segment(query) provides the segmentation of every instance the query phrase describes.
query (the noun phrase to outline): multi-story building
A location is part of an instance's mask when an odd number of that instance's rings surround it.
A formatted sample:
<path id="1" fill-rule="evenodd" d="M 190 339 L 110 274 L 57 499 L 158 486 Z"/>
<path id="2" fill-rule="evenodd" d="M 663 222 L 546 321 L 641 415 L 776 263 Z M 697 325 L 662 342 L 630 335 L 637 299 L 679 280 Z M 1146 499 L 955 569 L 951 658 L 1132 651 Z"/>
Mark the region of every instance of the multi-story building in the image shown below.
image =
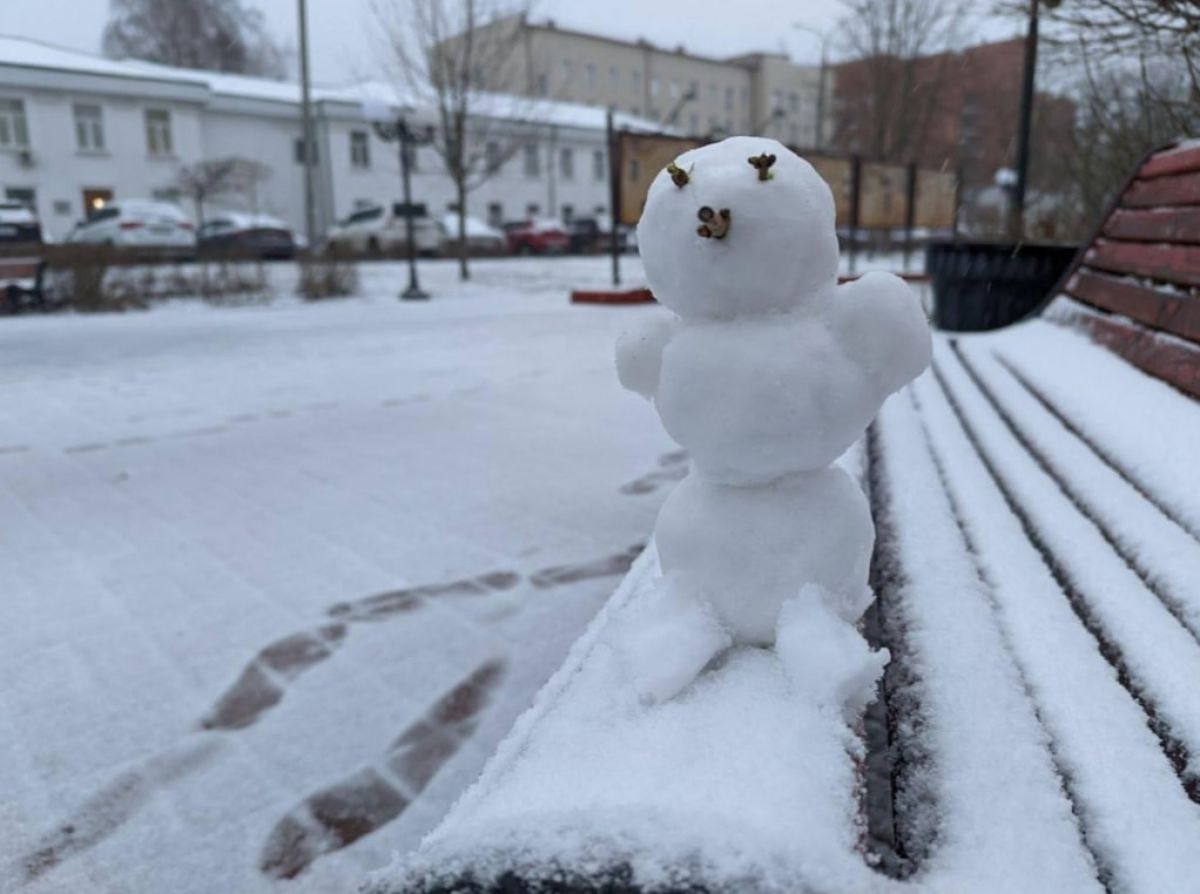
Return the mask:
<path id="1" fill-rule="evenodd" d="M 275 214 L 302 231 L 304 222 L 303 147 L 299 87 L 294 83 L 181 69 L 129 60 L 116 61 L 23 39 L 0 36 L 0 195 L 26 202 L 37 210 L 47 233 L 60 238 L 87 212 L 114 198 L 180 198 L 175 181 L 181 166 L 218 158 L 243 157 L 258 161 L 269 174 L 248 194 L 214 198 L 215 205 Z M 509 113 L 496 112 L 474 149 L 491 172 L 469 195 L 468 212 L 495 222 L 536 214 L 567 217 L 608 211 L 609 197 L 604 110 L 575 103 L 540 100 L 533 112 L 514 103 Z M 397 146 L 379 140 L 362 112 L 365 96 L 397 96 L 389 84 L 359 84 L 313 90 L 316 213 L 320 231 L 360 206 L 399 199 L 400 187 Z M 431 146 L 416 151 L 413 196 L 434 214 L 454 208 L 454 187 Z M 435 122 L 432 110 L 417 107 L 408 111 L 417 126 Z M 622 126 L 646 128 L 652 125 L 625 115 Z"/>
<path id="2" fill-rule="evenodd" d="M 552 20 L 538 24 L 520 15 L 497 20 L 480 31 L 476 39 L 511 45 L 510 62 L 491 73 L 493 89 L 611 108 L 682 130 L 689 135 L 762 134 L 796 146 L 813 148 L 817 144 L 820 77 L 819 68 L 794 64 L 781 54 L 759 53 L 723 59 L 688 53 L 683 46 L 663 48 L 641 39 L 633 42 L 558 27 Z"/>
<path id="3" fill-rule="evenodd" d="M 833 66 L 835 89 L 833 143 L 838 150 L 901 163 L 915 162 L 927 168 L 961 169 L 967 189 L 976 190 L 993 185 L 997 170 L 1013 166 L 1024 57 L 1023 38 L 982 44 L 909 60 L 885 56 L 841 62 Z M 1067 146 L 1076 108 L 1071 99 L 1040 92 L 1035 97 L 1035 137 L 1049 145 Z"/>

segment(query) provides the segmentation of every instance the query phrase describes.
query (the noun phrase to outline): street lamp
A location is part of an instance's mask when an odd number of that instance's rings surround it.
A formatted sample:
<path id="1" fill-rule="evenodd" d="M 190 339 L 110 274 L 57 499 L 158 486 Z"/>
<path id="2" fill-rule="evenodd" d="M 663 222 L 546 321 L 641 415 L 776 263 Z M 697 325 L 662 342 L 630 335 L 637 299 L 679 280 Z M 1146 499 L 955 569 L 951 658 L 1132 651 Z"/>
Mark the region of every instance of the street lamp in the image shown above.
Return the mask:
<path id="1" fill-rule="evenodd" d="M 395 115 L 387 103 L 367 99 L 362 106 L 363 115 L 372 125 L 375 133 L 383 142 L 398 142 L 403 194 L 402 212 L 405 219 L 406 251 L 409 274 L 409 284 L 400 297 L 406 300 L 429 299 L 429 294 L 421 289 L 418 281 L 414 227 L 415 210 L 411 197 L 410 173 L 411 153 L 414 147 L 430 142 L 429 134 L 416 134 L 409 125 L 406 118 L 407 109 L 402 109 L 399 115 Z"/>
<path id="2" fill-rule="evenodd" d="M 1029 15 L 1024 51 L 1024 66 L 1018 129 L 1015 181 L 1011 194 L 1009 227 L 1012 238 L 1019 240 L 1023 237 L 1024 225 L 1024 211 L 1030 155 L 1030 144 L 1033 106 L 1035 97 L 1035 80 L 1039 34 L 1039 0 L 1030 0 Z M 1042 0 L 1047 8 L 1054 9 L 1060 5 L 1061 0 Z"/>
<path id="3" fill-rule="evenodd" d="M 816 29 L 801 23 L 793 23 L 792 28 L 814 35 L 819 38 L 821 47 L 816 116 L 817 116 L 815 137 L 817 150 L 822 150 L 824 146 L 824 132 L 827 72 L 828 68 L 827 45 L 828 35 Z"/>

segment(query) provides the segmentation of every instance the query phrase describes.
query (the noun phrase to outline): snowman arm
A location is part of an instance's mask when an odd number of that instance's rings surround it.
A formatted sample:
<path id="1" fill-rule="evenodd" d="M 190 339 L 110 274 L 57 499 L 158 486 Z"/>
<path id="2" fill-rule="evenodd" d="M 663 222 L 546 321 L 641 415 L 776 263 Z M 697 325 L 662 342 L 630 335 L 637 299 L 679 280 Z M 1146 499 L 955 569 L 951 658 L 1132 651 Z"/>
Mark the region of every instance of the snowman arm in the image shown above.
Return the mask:
<path id="1" fill-rule="evenodd" d="M 834 324 L 850 356 L 860 358 L 886 394 L 896 391 L 920 375 L 931 361 L 932 344 L 928 320 L 917 295 L 907 283 L 891 273 L 871 272 L 854 281 L 838 287 L 836 294 Z"/>
<path id="2" fill-rule="evenodd" d="M 623 387 L 652 400 L 657 391 L 664 348 L 677 331 L 680 321 L 675 315 L 656 310 L 647 318 L 639 321 L 619 337 L 616 346 L 616 363 L 619 379 Z"/>

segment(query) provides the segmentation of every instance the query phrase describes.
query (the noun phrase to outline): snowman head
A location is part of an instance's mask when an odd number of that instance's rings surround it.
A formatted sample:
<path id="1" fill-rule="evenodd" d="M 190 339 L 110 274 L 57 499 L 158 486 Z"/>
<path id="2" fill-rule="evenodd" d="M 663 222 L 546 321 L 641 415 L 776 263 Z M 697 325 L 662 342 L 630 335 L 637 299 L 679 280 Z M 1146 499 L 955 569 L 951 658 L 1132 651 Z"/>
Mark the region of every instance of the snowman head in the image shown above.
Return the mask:
<path id="1" fill-rule="evenodd" d="M 838 263 L 834 202 L 830 190 L 811 165 L 773 139 L 753 137 L 734 137 L 684 153 L 656 177 L 650 188 L 637 235 L 648 283 L 658 300 L 685 318 L 722 318 L 795 308 L 835 283 Z"/>

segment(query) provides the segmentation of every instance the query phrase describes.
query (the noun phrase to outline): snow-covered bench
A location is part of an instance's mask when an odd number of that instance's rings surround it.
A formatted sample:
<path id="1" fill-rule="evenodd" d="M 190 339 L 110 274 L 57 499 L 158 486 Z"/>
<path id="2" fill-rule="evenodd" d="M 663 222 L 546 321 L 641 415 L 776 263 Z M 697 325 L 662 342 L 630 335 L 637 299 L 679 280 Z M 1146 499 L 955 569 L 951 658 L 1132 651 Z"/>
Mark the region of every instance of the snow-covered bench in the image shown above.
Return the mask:
<path id="1" fill-rule="evenodd" d="M 1200 889 L 1200 481 L 1195 460 L 1200 427 L 1200 146 L 1184 145 L 1150 156 L 1041 316 L 996 334 L 937 338 L 932 371 L 887 404 L 863 443 L 844 459 L 869 492 L 878 533 L 871 577 L 878 601 L 866 617 L 867 634 L 893 654 L 878 700 L 857 731 L 794 698 L 773 652 L 737 649 L 676 700 L 649 709 L 637 701 L 606 635 L 612 624 L 648 593 L 658 560 L 649 548 L 471 788 L 417 853 L 368 882 L 370 892 L 528 891 L 1029 892 L 1186 892 Z"/>

